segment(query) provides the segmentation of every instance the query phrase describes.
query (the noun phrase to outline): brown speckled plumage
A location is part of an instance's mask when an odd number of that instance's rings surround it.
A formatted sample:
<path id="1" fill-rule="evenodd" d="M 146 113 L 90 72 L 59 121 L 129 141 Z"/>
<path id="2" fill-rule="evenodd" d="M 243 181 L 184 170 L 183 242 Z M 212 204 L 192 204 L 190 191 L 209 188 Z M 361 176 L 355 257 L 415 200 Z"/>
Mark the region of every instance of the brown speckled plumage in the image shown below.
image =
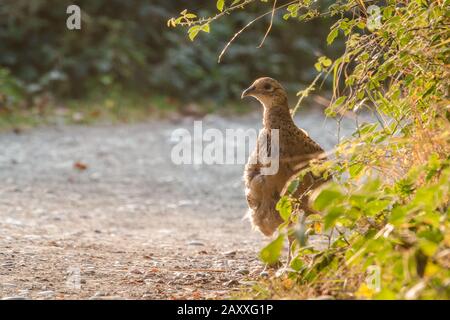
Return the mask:
<path id="1" fill-rule="evenodd" d="M 271 236 L 281 223 L 282 219 L 275 207 L 289 179 L 299 172 L 299 166 L 306 165 L 310 159 L 323 156 L 324 150 L 308 136 L 306 132 L 296 126 L 290 113 L 286 91 L 278 82 L 270 78 L 260 78 L 253 83 L 251 87 L 244 91 L 242 97 L 252 96 L 259 100 L 264 107 L 263 127 L 258 138 L 258 146 L 266 134 L 268 138 L 268 148 L 270 148 L 270 139 L 271 129 L 279 129 L 279 171 L 274 175 L 261 175 L 261 169 L 264 165 L 259 160 L 258 153 L 262 151 L 257 146 L 250 156 L 244 171 L 244 177 L 247 201 L 249 206 L 249 216 L 254 226 L 267 236 Z M 308 197 L 307 192 L 316 188 L 323 183 L 322 178 L 317 178 L 308 173 L 297 188 L 296 194 L 301 200 L 301 208 L 307 213 L 314 211 L 308 205 Z"/>

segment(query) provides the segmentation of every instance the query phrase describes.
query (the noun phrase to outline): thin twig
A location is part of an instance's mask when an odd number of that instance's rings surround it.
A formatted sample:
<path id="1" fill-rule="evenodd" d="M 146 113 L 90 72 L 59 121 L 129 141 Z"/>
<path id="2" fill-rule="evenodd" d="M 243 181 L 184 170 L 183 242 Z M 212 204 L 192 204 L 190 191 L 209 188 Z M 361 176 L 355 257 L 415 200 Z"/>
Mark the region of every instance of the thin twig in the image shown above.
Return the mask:
<path id="1" fill-rule="evenodd" d="M 263 45 L 267 37 L 271 30 L 273 23 L 274 16 L 277 2 L 277 0 L 274 0 L 271 16 L 270 23 L 268 28 L 258 48 L 261 48 Z"/>
<path id="2" fill-rule="evenodd" d="M 230 40 L 225 46 L 221 52 L 218 59 L 218 63 L 220 63 L 223 55 L 224 55 L 226 51 L 235 39 L 245 30 L 255 22 L 261 19 L 267 15 L 272 13 L 274 11 L 272 10 L 270 11 L 265 13 L 252 20 L 246 25 L 233 35 L 233 36 Z M 297 1 L 298 0 L 295 0 L 275 8 L 275 11 L 288 6 Z"/>
<path id="3" fill-rule="evenodd" d="M 227 8 L 221 12 L 211 17 L 207 18 L 200 18 L 194 21 L 180 22 L 179 25 L 182 26 L 189 26 L 202 24 L 206 23 L 210 23 L 220 18 L 225 15 L 229 14 L 233 11 L 240 8 L 244 8 L 247 5 L 255 1 L 256 0 L 246 0 L 243 2 Z"/>
<path id="4" fill-rule="evenodd" d="M 173 272 L 216 272 L 220 273 L 223 272 L 227 272 L 227 270 L 219 269 L 166 269 L 166 271 Z"/>
<path id="5" fill-rule="evenodd" d="M 331 246 L 331 242 L 332 236 L 335 228 L 334 226 L 331 230 L 330 235 L 326 235 L 328 236 L 328 250 L 329 250 Z"/>

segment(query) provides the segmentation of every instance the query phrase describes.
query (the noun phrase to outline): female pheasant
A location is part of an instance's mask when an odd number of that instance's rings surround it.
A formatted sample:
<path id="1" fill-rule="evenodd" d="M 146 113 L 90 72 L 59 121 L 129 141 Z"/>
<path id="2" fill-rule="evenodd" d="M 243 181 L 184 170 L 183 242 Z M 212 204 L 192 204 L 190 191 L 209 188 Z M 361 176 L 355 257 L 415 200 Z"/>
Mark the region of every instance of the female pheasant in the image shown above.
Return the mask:
<path id="1" fill-rule="evenodd" d="M 289 180 L 302 168 L 306 167 L 309 161 L 314 158 L 324 158 L 324 150 L 301 129 L 295 125 L 289 109 L 286 90 L 273 78 L 264 77 L 256 80 L 251 86 L 242 93 L 242 98 L 249 96 L 256 98 L 264 107 L 263 128 L 259 134 L 257 146 L 251 154 L 245 167 L 244 176 L 247 200 L 249 208 L 248 214 L 254 227 L 258 229 L 266 236 L 271 236 L 283 221 L 279 213 L 276 209 L 276 205 L 280 198 L 281 194 Z M 294 194 L 301 200 L 300 208 L 307 214 L 314 212 L 308 205 L 308 191 L 315 189 L 325 181 L 321 178 L 316 177 L 309 173 L 304 178 Z M 278 130 L 279 163 L 278 170 L 275 174 L 264 174 L 263 169 L 267 164 L 261 161 L 261 151 L 270 153 L 274 151 L 271 142 L 271 135 L 275 132 L 274 128 Z"/>

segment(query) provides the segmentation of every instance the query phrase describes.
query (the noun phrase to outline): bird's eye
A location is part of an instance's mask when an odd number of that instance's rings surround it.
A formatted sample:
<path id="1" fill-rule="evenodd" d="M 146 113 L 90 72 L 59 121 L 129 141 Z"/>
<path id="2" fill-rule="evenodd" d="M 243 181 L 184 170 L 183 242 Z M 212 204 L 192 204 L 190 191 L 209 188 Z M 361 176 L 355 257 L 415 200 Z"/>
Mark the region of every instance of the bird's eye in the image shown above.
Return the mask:
<path id="1" fill-rule="evenodd" d="M 268 83 L 264 85 L 264 89 L 267 90 L 269 90 L 273 87 Z"/>

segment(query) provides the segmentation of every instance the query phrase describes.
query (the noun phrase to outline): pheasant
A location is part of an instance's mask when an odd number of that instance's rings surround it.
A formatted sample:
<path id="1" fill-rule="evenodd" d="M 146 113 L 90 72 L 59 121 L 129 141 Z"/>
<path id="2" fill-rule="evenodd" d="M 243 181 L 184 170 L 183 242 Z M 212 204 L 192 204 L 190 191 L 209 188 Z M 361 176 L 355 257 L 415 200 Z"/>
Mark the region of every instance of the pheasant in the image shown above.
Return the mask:
<path id="1" fill-rule="evenodd" d="M 267 236 L 271 236 L 283 221 L 279 213 L 276 209 L 276 205 L 290 180 L 302 169 L 306 167 L 310 159 L 324 158 L 324 150 L 308 136 L 306 132 L 296 126 L 292 118 L 288 104 L 287 92 L 275 79 L 265 77 L 256 80 L 251 86 L 242 93 L 242 98 L 250 96 L 255 98 L 264 106 L 263 127 L 258 137 L 258 142 L 255 149 L 250 155 L 244 171 L 244 177 L 246 192 L 246 196 L 249 208 L 248 214 L 253 226 Z M 305 214 L 316 213 L 308 204 L 308 193 L 325 182 L 323 178 L 307 173 L 293 194 L 301 200 L 299 209 L 303 210 Z M 261 150 L 270 153 L 275 151 L 271 149 L 271 137 L 274 129 L 278 129 L 278 155 L 279 159 L 278 170 L 275 174 L 264 174 L 263 168 L 268 165 L 261 161 Z"/>

